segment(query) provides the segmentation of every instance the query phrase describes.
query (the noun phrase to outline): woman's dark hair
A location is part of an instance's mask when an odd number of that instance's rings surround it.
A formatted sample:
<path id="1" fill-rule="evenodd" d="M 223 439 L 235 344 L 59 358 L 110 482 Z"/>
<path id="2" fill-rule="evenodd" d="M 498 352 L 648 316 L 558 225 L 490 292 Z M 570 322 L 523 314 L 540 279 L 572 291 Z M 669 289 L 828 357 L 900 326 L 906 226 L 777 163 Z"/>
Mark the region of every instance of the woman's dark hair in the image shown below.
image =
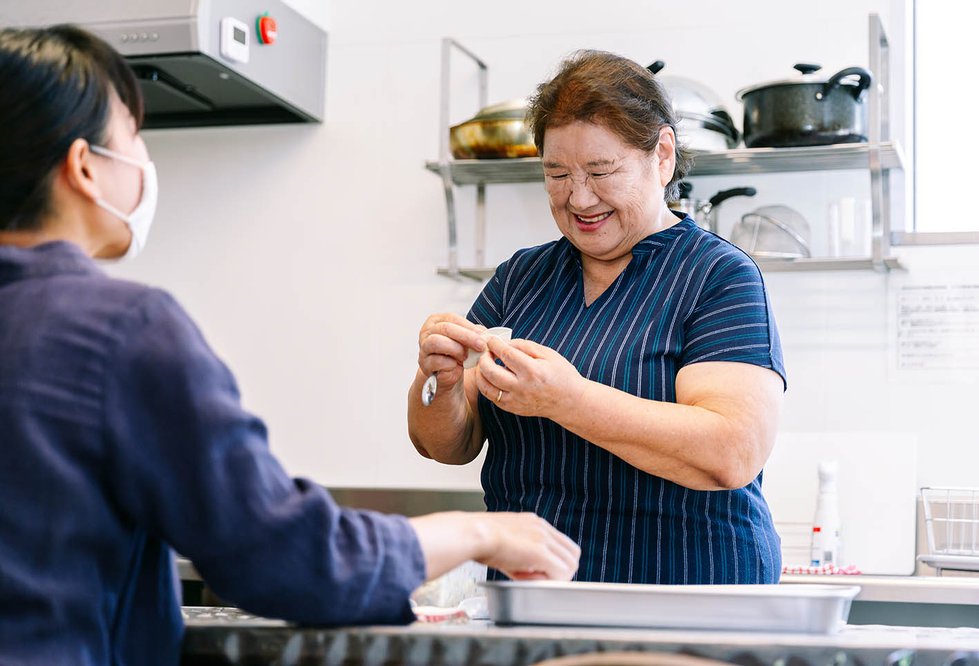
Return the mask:
<path id="1" fill-rule="evenodd" d="M 136 78 L 119 53 L 101 39 L 75 26 L 60 25 L 47 28 L 0 30 L 0 230 L 34 230 L 49 212 L 50 192 L 56 168 L 65 157 L 73 141 L 81 137 L 94 145 L 106 141 L 112 90 L 118 95 L 140 127 L 143 114 L 142 96 Z"/>
<path id="2" fill-rule="evenodd" d="M 544 133 L 548 127 L 559 127 L 577 121 L 598 123 L 608 128 L 628 144 L 649 153 L 657 146 L 661 129 L 669 125 L 676 133 L 677 121 L 668 94 L 647 69 L 628 59 L 605 51 L 583 50 L 574 53 L 563 62 L 555 76 L 538 87 L 536 96 L 530 100 L 527 118 L 539 153 L 543 154 Z M 665 200 L 670 201 L 679 199 L 678 183 L 685 177 L 692 164 L 692 154 L 677 142 L 675 171 L 665 190 Z"/>

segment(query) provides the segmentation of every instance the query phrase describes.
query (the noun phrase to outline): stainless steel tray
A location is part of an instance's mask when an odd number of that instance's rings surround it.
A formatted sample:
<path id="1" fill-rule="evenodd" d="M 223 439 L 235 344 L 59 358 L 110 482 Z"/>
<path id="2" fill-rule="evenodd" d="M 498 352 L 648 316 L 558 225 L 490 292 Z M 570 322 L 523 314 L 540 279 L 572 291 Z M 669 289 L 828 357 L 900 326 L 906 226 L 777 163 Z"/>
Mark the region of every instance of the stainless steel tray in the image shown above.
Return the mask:
<path id="1" fill-rule="evenodd" d="M 538 581 L 492 581 L 481 584 L 486 589 L 490 618 L 498 624 L 527 624 L 762 631 L 831 634 L 845 624 L 852 601 L 860 591 L 859 586 L 805 584 L 783 585 L 663 585 Z"/>

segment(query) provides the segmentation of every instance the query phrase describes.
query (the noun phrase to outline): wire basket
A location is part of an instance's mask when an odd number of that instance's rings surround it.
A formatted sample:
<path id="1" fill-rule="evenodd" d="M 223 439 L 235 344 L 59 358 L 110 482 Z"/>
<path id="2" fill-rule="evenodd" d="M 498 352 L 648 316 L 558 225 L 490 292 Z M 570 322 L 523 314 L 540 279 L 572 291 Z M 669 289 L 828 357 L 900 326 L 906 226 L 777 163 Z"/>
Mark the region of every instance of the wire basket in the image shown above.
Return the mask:
<path id="1" fill-rule="evenodd" d="M 950 569 L 979 571 L 979 489 L 924 487 L 921 491 L 929 553 L 919 559 L 939 569 Z"/>
<path id="2" fill-rule="evenodd" d="M 803 216 L 790 207 L 781 205 L 764 206 L 744 215 L 732 230 L 731 241 L 753 257 L 769 259 L 784 259 L 807 258 L 811 256 L 810 245 L 810 226 Z"/>

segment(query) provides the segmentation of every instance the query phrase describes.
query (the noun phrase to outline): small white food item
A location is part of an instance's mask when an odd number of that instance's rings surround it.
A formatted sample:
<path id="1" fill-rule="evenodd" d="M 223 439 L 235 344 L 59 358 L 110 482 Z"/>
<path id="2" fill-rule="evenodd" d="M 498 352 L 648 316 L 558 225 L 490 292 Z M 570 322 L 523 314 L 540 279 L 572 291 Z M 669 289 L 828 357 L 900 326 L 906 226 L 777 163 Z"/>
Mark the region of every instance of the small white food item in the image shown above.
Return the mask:
<path id="1" fill-rule="evenodd" d="M 507 341 L 512 340 L 512 329 L 505 327 L 494 327 L 486 330 L 486 335 L 500 338 Z M 469 350 L 468 355 L 464 363 L 464 369 L 471 369 L 477 365 L 482 354 L 473 350 Z"/>

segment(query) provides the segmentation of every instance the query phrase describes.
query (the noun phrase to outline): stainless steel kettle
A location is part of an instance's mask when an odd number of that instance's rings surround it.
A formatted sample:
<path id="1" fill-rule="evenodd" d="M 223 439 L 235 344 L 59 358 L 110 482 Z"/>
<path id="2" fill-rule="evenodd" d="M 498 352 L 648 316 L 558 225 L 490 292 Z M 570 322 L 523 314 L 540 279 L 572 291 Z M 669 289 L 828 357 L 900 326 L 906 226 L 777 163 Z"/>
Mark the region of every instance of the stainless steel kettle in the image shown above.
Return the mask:
<path id="1" fill-rule="evenodd" d="M 671 209 L 684 213 L 694 219 L 697 225 L 707 230 L 717 234 L 717 220 L 716 215 L 718 206 L 724 201 L 737 196 L 746 196 L 751 197 L 756 194 L 756 189 L 752 187 L 741 187 L 721 191 L 706 200 L 696 199 L 690 196 L 693 187 L 691 183 L 682 180 L 679 184 L 680 192 L 680 199 L 668 204 Z"/>

